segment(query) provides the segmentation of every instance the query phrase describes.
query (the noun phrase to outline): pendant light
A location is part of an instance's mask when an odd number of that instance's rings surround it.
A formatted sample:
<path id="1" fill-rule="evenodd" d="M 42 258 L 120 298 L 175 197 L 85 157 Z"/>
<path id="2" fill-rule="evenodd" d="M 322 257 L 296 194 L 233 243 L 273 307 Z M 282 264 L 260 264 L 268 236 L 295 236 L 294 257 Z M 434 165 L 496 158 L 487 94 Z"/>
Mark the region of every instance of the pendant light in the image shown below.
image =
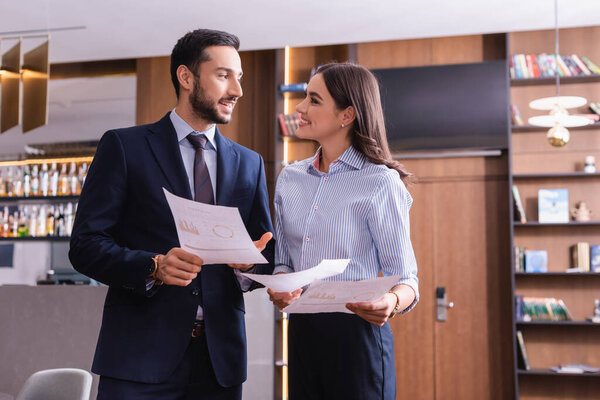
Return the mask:
<path id="1" fill-rule="evenodd" d="M 528 119 L 528 123 L 531 125 L 550 128 L 547 134 L 547 139 L 552 146 L 561 147 L 567 144 L 570 139 L 570 134 L 567 127 L 576 127 L 589 125 L 592 121 L 586 117 L 569 115 L 567 109 L 580 107 L 588 103 L 585 98 L 577 96 L 560 96 L 560 78 L 558 72 L 559 43 L 558 24 L 558 0 L 555 0 L 555 62 L 556 96 L 537 99 L 532 101 L 529 105 L 531 109 L 549 111 L 549 115 L 535 116 Z"/>

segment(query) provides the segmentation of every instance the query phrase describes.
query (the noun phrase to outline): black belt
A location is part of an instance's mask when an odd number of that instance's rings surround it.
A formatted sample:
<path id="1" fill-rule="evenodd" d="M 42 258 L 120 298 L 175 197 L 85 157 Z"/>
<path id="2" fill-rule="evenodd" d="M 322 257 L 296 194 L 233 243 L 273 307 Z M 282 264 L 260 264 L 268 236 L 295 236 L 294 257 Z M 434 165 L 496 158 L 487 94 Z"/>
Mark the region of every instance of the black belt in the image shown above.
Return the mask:
<path id="1" fill-rule="evenodd" d="M 191 336 L 194 337 L 199 337 L 204 335 L 205 329 L 205 325 L 203 320 L 196 320 L 193 327 Z"/>

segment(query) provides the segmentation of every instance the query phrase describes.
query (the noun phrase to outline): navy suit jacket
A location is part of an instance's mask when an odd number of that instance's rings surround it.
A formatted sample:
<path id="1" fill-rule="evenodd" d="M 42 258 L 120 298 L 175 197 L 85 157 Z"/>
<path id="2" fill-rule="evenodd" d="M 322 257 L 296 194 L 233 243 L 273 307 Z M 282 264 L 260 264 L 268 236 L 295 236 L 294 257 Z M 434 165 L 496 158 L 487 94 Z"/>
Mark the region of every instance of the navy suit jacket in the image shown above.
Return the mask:
<path id="1" fill-rule="evenodd" d="M 232 268 L 225 265 L 204 266 L 199 276 L 187 287 L 164 285 L 146 291 L 146 279 L 153 264 L 151 257 L 157 254 L 166 254 L 171 248 L 179 246 L 175 225 L 163 192 L 163 186 L 179 197 L 192 198 L 175 131 L 168 114 L 157 123 L 105 132 L 100 142 L 81 194 L 71 239 L 69 257 L 76 270 L 109 286 L 92 371 L 100 375 L 139 382 L 156 383 L 168 378 L 180 362 L 189 343 L 197 308 L 201 297 L 209 352 L 218 383 L 226 387 L 242 383 L 246 378 L 246 343 L 243 295 Z M 257 241 L 264 232 L 273 232 L 270 216 L 263 161 L 260 155 L 222 136 L 216 131 L 218 179 L 216 201 L 218 205 L 237 207 L 252 239 Z M 263 253 L 271 264 L 257 265 L 258 273 L 272 273 L 273 245 L 272 240 Z"/>

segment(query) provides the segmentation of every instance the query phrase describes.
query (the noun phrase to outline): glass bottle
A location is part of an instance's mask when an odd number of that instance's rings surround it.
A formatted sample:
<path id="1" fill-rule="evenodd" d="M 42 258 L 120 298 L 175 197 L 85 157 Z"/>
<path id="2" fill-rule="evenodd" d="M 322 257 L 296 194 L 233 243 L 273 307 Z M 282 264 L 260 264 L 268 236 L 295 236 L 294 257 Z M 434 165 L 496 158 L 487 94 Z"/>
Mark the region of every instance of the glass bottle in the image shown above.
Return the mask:
<path id="1" fill-rule="evenodd" d="M 75 162 L 71 162 L 68 177 L 70 188 L 70 194 L 73 195 L 79 195 L 80 193 L 80 186 L 77 171 L 77 167 Z"/>
<path id="2" fill-rule="evenodd" d="M 34 187 L 33 183 L 34 179 L 36 182 L 35 195 L 40 195 L 45 197 L 48 196 L 50 185 L 50 180 L 47 163 L 43 163 L 41 169 L 39 178 L 37 177 L 38 173 L 38 166 L 34 164 L 34 169 L 32 173 L 32 192 Z"/>
<path id="3" fill-rule="evenodd" d="M 9 167 L 6 179 L 5 180 L 6 194 L 9 198 L 13 196 L 13 168 Z"/>
<path id="4" fill-rule="evenodd" d="M 31 168 L 31 176 L 30 178 L 31 182 L 30 195 L 33 196 L 39 196 L 40 194 L 40 179 L 39 168 L 37 164 L 33 164 Z"/>
<path id="5" fill-rule="evenodd" d="M 50 195 L 53 196 L 57 196 L 58 194 L 59 178 L 59 173 L 58 171 L 56 162 L 53 162 L 52 165 L 50 173 Z"/>
<path id="6" fill-rule="evenodd" d="M 20 237 L 25 237 L 29 236 L 29 231 L 27 221 L 25 217 L 25 212 L 22 208 L 19 210 L 18 219 L 17 236 Z"/>
<path id="7" fill-rule="evenodd" d="M 0 237 L 5 237 L 5 238 L 9 236 L 9 213 L 8 208 L 6 205 L 2 214 L 0 214 Z"/>
<path id="8" fill-rule="evenodd" d="M 46 236 L 47 234 L 46 227 L 47 209 L 45 205 L 42 205 L 39 212 L 37 216 L 37 223 L 36 232 L 37 236 Z"/>
<path id="9" fill-rule="evenodd" d="M 28 197 L 30 196 L 31 192 L 31 179 L 29 167 L 30 166 L 26 165 L 24 166 L 23 181 L 23 196 Z"/>
<path id="10" fill-rule="evenodd" d="M 73 203 L 69 202 L 66 207 L 65 212 L 65 235 L 67 236 L 71 236 L 74 219 Z"/>
<path id="11" fill-rule="evenodd" d="M 48 212 L 46 216 L 46 236 L 55 236 L 54 225 L 55 220 L 54 215 L 54 208 L 55 207 L 51 206 L 48 208 Z"/>
<path id="12" fill-rule="evenodd" d="M 70 193 L 70 186 L 67 171 L 67 164 L 61 164 L 61 168 L 59 178 L 59 195 L 63 196 L 71 194 Z"/>
<path id="13" fill-rule="evenodd" d="M 85 162 L 84 161 L 80 167 L 79 171 L 79 175 L 80 187 L 82 190 L 87 174 L 87 163 Z"/>
<path id="14" fill-rule="evenodd" d="M 3 174 L 3 170 L 1 168 L 0 171 L 0 197 L 5 197 L 6 195 L 6 188 L 2 174 Z"/>
<path id="15" fill-rule="evenodd" d="M 39 236 L 37 234 L 37 217 L 38 213 L 37 206 L 33 206 L 32 209 L 31 214 L 30 212 L 27 216 L 27 221 L 29 228 L 29 235 L 33 237 Z"/>

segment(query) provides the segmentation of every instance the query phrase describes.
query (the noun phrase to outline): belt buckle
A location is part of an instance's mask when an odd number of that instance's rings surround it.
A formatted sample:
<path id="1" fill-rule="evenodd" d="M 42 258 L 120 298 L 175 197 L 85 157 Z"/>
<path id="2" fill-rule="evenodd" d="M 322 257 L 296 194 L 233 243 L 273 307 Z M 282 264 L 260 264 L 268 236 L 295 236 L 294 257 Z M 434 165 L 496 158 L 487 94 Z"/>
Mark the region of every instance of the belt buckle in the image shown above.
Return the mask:
<path id="1" fill-rule="evenodd" d="M 202 321 L 195 321 L 194 324 L 194 326 L 192 330 L 192 337 L 196 338 L 197 337 L 201 336 L 204 332 L 204 322 Z"/>

